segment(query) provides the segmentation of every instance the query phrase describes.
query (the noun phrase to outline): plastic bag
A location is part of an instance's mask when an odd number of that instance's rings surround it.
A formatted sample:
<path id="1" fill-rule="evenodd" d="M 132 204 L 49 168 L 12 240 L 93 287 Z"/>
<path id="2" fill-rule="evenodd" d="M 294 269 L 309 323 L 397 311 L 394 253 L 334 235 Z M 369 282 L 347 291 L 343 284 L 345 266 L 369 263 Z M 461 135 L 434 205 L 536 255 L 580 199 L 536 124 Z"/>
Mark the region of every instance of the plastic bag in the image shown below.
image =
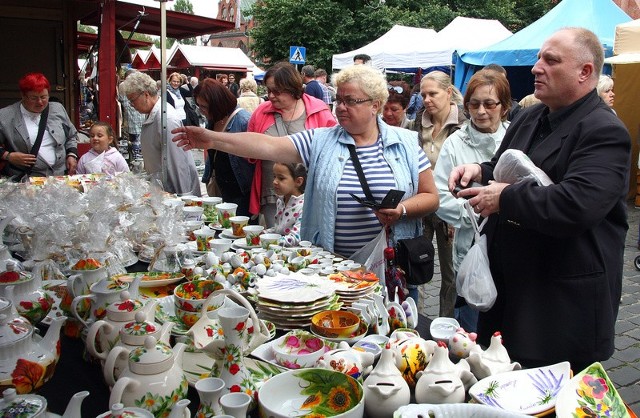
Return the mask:
<path id="1" fill-rule="evenodd" d="M 505 183 L 514 184 L 522 180 L 530 178 L 534 180 L 541 186 L 547 186 L 553 184 L 553 182 L 544 171 L 537 167 L 529 158 L 529 157 L 520 150 L 510 149 L 504 152 L 500 157 L 494 169 L 494 177 L 498 182 Z"/>
<path id="2" fill-rule="evenodd" d="M 465 299 L 468 305 L 483 312 L 489 310 L 493 305 L 497 297 L 497 291 L 490 270 L 486 235 L 479 235 L 482 228 L 486 223 L 486 218 L 479 227 L 475 216 L 469 203 L 465 201 L 465 206 L 471 219 L 475 232 L 475 242 L 467 253 L 460 266 L 456 278 L 456 286 L 459 295 Z"/>
<path id="3" fill-rule="evenodd" d="M 361 264 L 369 271 L 375 273 L 378 278 L 380 283 L 384 289 L 385 283 L 385 272 L 386 262 L 384 256 L 384 251 L 387 246 L 386 230 L 383 228 L 377 237 L 359 250 L 349 258 Z"/>

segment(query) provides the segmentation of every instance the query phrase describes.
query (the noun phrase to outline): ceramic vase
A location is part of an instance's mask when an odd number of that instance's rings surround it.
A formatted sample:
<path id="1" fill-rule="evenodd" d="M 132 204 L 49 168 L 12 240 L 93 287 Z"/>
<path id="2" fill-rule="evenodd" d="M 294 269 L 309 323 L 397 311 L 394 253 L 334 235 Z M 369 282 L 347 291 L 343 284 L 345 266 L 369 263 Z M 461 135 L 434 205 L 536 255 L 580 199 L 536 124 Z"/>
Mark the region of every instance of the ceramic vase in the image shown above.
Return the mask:
<path id="1" fill-rule="evenodd" d="M 250 408 L 253 408 L 254 404 L 253 400 L 258 389 L 253 381 L 251 374 L 245 366 L 243 350 L 246 339 L 246 334 L 251 331 L 247 329 L 247 320 L 250 313 L 248 309 L 241 307 L 231 307 L 218 309 L 218 319 L 223 330 L 224 338 L 224 346 L 222 368 L 220 373 L 220 377 L 225 383 L 225 388 L 224 393 L 243 392 L 251 396 Z"/>
<path id="2" fill-rule="evenodd" d="M 224 395 L 220 398 L 220 402 L 223 408 L 225 413 L 234 417 L 235 418 L 246 418 L 249 407 L 252 401 L 252 397 L 245 393 L 237 392 L 239 393 L 229 393 Z"/>
<path id="3" fill-rule="evenodd" d="M 200 403 L 196 414 L 196 418 L 209 418 L 224 414 L 224 412 L 219 402 L 219 400 L 225 388 L 225 383 L 222 379 L 213 377 L 197 380 L 195 387 L 199 395 Z"/>

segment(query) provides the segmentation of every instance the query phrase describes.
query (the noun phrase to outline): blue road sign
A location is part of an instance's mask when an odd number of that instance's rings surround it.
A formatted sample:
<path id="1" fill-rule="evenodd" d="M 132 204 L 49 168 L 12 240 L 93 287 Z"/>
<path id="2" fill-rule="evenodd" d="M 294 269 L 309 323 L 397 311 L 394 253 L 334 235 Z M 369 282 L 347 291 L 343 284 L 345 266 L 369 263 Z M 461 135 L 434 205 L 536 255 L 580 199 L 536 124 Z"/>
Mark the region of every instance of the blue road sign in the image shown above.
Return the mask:
<path id="1" fill-rule="evenodd" d="M 306 48 L 301 46 L 290 46 L 290 57 L 289 59 L 290 63 L 295 64 L 305 64 L 306 60 Z"/>

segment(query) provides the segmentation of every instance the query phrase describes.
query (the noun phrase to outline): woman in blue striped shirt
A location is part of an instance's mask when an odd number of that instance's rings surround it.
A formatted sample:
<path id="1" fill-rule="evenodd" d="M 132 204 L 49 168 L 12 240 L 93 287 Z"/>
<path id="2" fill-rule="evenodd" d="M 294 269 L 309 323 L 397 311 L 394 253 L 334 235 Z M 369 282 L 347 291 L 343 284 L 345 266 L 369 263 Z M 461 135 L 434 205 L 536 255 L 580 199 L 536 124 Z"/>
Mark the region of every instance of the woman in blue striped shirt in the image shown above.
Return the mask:
<path id="1" fill-rule="evenodd" d="M 336 114 L 339 126 L 309 130 L 285 137 L 270 137 L 256 133 L 226 133 L 206 131 L 197 127 L 178 128 L 172 132 L 177 134 L 173 140 L 186 149 L 197 148 L 213 148 L 244 157 L 270 160 L 288 163 L 302 162 L 308 169 L 308 175 L 302 221 L 301 238 L 334 252 L 348 257 L 376 237 L 383 227 L 390 226 L 395 239 L 412 238 L 422 233 L 421 218 L 438 210 L 439 201 L 430 163 L 419 144 L 416 132 L 390 126 L 383 122 L 380 114 L 388 95 L 387 82 L 380 72 L 368 66 L 350 66 L 335 76 L 334 83 L 337 87 Z M 374 210 L 357 202 L 350 194 L 366 199 L 350 156 L 349 145 L 354 145 L 366 179 L 375 200 L 379 202 L 391 188 L 405 192 L 403 201 L 394 208 Z"/>

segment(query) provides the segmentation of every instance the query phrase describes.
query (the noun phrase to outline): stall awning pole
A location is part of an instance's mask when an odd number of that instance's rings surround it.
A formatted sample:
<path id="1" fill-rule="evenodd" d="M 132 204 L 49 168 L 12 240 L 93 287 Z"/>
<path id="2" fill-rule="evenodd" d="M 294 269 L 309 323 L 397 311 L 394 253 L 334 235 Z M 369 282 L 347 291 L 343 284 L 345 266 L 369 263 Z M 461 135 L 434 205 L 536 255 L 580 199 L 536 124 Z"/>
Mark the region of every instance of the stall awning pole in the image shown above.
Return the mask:
<path id="1" fill-rule="evenodd" d="M 167 130 L 167 104 L 166 100 L 167 74 L 166 25 L 166 4 L 168 0 L 158 0 L 160 3 L 161 25 L 161 37 L 160 41 L 161 47 L 161 85 L 160 98 L 161 102 L 162 148 L 162 184 L 166 186 L 168 175 L 167 171 L 168 169 L 167 158 L 168 152 L 167 148 L 169 145 L 167 141 L 169 136 Z"/>
<path id="2" fill-rule="evenodd" d="M 98 114 L 99 120 L 109 123 L 117 133 L 116 88 L 116 81 L 115 76 L 116 64 L 114 51 L 115 47 L 116 15 L 116 0 L 105 0 L 102 12 L 102 23 L 100 31 L 98 62 Z"/>

